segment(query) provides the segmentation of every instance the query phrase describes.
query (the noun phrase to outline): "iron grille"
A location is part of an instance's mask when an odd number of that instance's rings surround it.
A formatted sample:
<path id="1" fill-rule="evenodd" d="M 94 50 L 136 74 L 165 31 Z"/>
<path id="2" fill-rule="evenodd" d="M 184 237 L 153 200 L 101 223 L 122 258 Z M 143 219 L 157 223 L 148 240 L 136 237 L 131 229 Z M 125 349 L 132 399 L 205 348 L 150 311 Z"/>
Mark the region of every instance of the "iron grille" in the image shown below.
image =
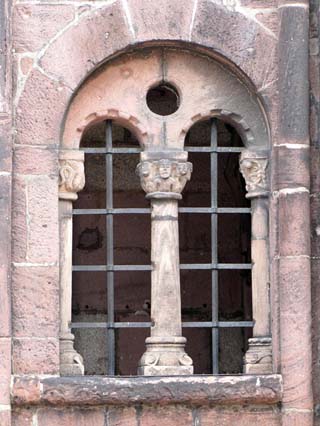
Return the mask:
<path id="1" fill-rule="evenodd" d="M 113 219 L 115 215 L 132 214 L 151 214 L 151 208 L 113 208 L 113 154 L 136 154 L 141 152 L 140 148 L 113 147 L 112 136 L 112 120 L 106 120 L 105 148 L 80 148 L 86 154 L 104 154 L 106 158 L 106 209 L 73 209 L 73 215 L 105 215 L 107 240 L 106 249 L 106 257 L 107 261 L 105 265 L 73 265 L 73 271 L 105 271 L 107 287 L 107 322 L 71 322 L 72 329 L 102 328 L 107 330 L 107 345 L 108 363 L 107 367 L 108 375 L 115 375 L 115 330 L 126 328 L 151 328 L 151 322 L 116 322 L 114 308 L 114 271 L 151 271 L 151 265 L 115 265 L 113 253 L 114 246 L 113 229 Z M 251 214 L 251 208 L 218 208 L 218 153 L 239 153 L 244 149 L 240 147 L 218 147 L 217 138 L 217 119 L 211 119 L 211 128 L 210 147 L 195 146 L 185 147 L 186 152 L 210 153 L 211 181 L 211 207 L 191 207 L 179 208 L 179 213 L 200 214 L 211 214 L 211 263 L 183 264 L 179 265 L 181 270 L 211 270 L 212 312 L 212 321 L 183 322 L 182 327 L 187 328 L 212 328 L 212 374 L 219 374 L 219 328 L 247 328 L 253 327 L 253 321 L 219 321 L 218 315 L 219 311 L 218 300 L 218 270 L 251 270 L 251 264 L 245 263 L 218 263 L 218 214 Z"/>

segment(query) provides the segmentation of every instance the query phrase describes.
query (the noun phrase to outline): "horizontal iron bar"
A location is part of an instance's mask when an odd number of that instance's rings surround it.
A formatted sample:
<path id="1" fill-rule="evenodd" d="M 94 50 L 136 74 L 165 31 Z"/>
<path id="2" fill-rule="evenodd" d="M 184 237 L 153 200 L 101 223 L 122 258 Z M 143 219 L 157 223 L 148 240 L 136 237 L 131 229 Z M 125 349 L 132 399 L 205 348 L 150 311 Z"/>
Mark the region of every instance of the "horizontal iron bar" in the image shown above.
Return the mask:
<path id="1" fill-rule="evenodd" d="M 246 148 L 240 147 L 185 147 L 184 150 L 188 152 L 203 153 L 241 153 Z"/>
<path id="2" fill-rule="evenodd" d="M 74 272 L 85 271 L 142 271 L 152 271 L 151 265 L 73 265 L 72 269 Z M 180 264 L 180 269 L 183 270 L 250 270 L 253 266 L 250 264 L 239 264 L 227 263 L 209 264 Z"/>
<path id="3" fill-rule="evenodd" d="M 116 329 L 125 328 L 151 328 L 151 322 L 116 322 L 112 323 L 104 322 L 73 322 L 70 327 L 74 329 L 95 328 L 112 328 Z M 182 325 L 183 328 L 244 328 L 253 327 L 254 323 L 253 321 L 220 321 L 216 322 L 183 322 Z"/>
<path id="4" fill-rule="evenodd" d="M 81 151 L 88 154 L 136 154 L 142 152 L 142 148 L 129 148 L 121 147 L 109 149 L 107 148 L 93 148 L 87 147 L 85 148 L 80 148 L 80 152 Z M 201 153 L 240 153 L 245 149 L 242 147 L 202 147 L 190 146 L 183 149 L 188 152 Z"/>
<path id="5" fill-rule="evenodd" d="M 151 214 L 151 208 L 116 208 L 114 209 L 73 209 L 73 215 L 102 215 L 111 214 L 115 215 L 120 214 Z M 186 208 L 179 208 L 179 213 L 210 214 L 216 213 L 225 214 L 251 214 L 251 208 L 223 208 L 189 207 Z"/>
<path id="6" fill-rule="evenodd" d="M 87 154 L 138 154 L 143 151 L 142 150 L 141 148 L 110 148 L 112 149 L 104 148 L 91 148 L 87 147 L 89 148 L 80 148 L 80 152 L 81 151 Z"/>
<path id="7" fill-rule="evenodd" d="M 151 265 L 73 265 L 72 269 L 74 272 L 81 271 L 97 271 L 95 272 L 102 271 L 151 271 L 152 269 Z"/>

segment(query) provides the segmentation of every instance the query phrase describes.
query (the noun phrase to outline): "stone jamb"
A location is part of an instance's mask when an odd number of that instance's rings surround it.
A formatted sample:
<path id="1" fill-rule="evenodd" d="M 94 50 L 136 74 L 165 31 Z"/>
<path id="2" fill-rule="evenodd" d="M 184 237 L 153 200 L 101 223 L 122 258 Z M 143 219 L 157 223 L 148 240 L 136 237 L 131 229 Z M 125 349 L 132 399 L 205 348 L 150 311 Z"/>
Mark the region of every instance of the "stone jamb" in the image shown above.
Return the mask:
<path id="1" fill-rule="evenodd" d="M 72 299 L 72 217 L 72 202 L 78 198 L 77 192 L 83 189 L 85 183 L 84 164 L 84 152 L 67 150 L 59 152 L 59 211 L 60 233 L 60 374 L 63 376 L 84 374 L 84 368 L 82 356 L 76 352 L 73 345 L 74 338 L 70 328 L 71 323 Z"/>
<path id="2" fill-rule="evenodd" d="M 269 290 L 270 284 L 269 263 L 269 204 L 268 200 L 269 194 L 268 171 L 268 153 L 264 152 L 251 152 L 246 150 L 241 153 L 240 160 L 240 170 L 245 180 L 247 193 L 246 198 L 251 199 L 251 245 L 252 267 L 252 303 L 254 324 L 253 333 L 253 338 L 249 339 L 249 348 L 244 357 L 244 372 L 248 374 L 271 374 L 273 369 L 272 362 L 272 346 L 270 316 L 270 297 Z"/>

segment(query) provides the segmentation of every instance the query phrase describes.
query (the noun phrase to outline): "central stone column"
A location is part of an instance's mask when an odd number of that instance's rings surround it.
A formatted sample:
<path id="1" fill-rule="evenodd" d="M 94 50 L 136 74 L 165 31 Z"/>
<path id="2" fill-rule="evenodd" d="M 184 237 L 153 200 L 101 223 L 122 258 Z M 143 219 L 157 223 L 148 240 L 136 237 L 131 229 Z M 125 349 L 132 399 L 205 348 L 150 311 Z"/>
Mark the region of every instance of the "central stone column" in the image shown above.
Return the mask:
<path id="1" fill-rule="evenodd" d="M 148 158 L 148 153 L 141 153 L 142 161 L 137 168 L 137 172 L 140 177 L 142 186 L 151 202 L 151 217 L 152 221 L 151 244 L 151 262 L 152 266 L 151 283 L 151 336 L 146 339 L 146 351 L 140 360 L 138 374 L 150 376 L 155 375 L 186 375 L 193 374 L 193 360 L 185 353 L 186 338 L 182 336 L 179 258 L 178 201 L 181 197 L 181 193 L 186 183 L 191 178 L 192 164 L 186 161 L 187 153 L 183 152 L 175 155 L 162 153 L 160 158 Z"/>

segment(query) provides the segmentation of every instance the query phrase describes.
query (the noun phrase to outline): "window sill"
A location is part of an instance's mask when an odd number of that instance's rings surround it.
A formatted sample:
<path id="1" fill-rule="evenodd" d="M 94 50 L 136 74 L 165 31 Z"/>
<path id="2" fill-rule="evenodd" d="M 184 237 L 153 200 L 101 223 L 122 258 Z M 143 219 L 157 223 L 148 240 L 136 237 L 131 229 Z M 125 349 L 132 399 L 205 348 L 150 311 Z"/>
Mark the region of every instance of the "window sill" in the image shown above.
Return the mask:
<path id="1" fill-rule="evenodd" d="M 281 401 L 282 393 L 282 375 L 268 375 L 205 376 L 153 377 L 109 377 L 93 376 L 59 377 L 14 376 L 12 391 L 12 401 L 15 406 L 36 405 L 69 406 L 123 405 L 146 404 L 180 404 L 215 405 L 265 404 L 275 404 Z"/>

